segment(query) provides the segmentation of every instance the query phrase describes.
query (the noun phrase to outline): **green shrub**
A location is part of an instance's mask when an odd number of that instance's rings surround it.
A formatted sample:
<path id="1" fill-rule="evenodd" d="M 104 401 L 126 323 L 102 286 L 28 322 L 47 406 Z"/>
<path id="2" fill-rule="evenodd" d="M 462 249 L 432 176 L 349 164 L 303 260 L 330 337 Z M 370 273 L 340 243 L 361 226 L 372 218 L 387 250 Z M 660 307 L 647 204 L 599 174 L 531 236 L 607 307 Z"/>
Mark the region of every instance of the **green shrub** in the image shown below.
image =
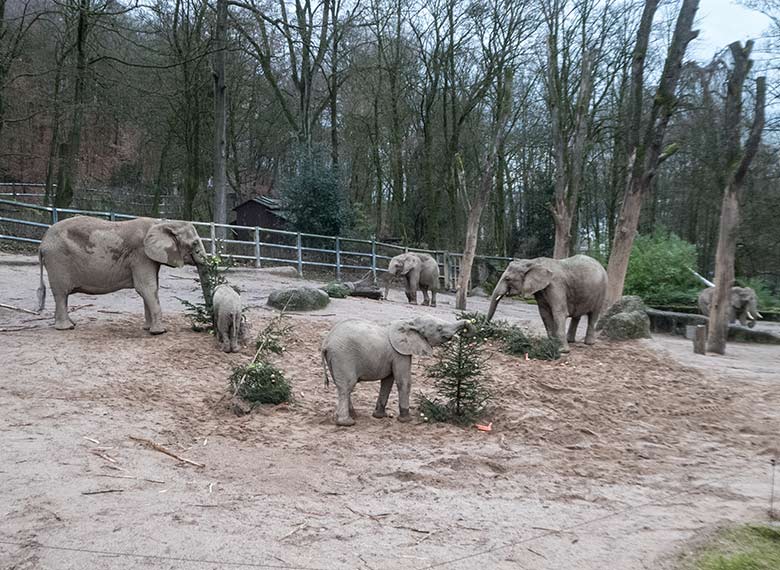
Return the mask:
<path id="1" fill-rule="evenodd" d="M 228 282 L 224 274 L 234 265 L 231 259 L 217 255 L 207 255 L 206 262 L 198 267 L 199 278 L 195 281 L 200 284 L 204 300 L 202 303 L 195 303 L 176 297 L 185 306 L 185 313 L 191 323 L 192 329 L 196 332 L 210 331 L 214 328 L 212 303 L 214 289 L 219 285 Z"/>
<path id="2" fill-rule="evenodd" d="M 529 358 L 540 360 L 555 360 L 560 358 L 561 343 L 556 339 L 545 336 L 532 335 L 517 327 L 512 327 L 503 338 L 504 343 L 503 347 L 503 351 L 511 355 L 518 356 L 524 356 L 527 354 Z"/>
<path id="3" fill-rule="evenodd" d="M 272 319 L 258 335 L 256 339 L 255 347 L 258 355 L 268 352 L 276 354 L 282 354 L 285 349 L 283 341 L 290 333 L 293 327 L 283 321 L 283 314 L 278 317 Z"/>
<path id="4" fill-rule="evenodd" d="M 233 395 L 252 403 L 263 404 L 278 404 L 290 401 L 292 394 L 291 386 L 280 369 L 262 359 L 248 365 L 235 367 L 229 379 L 229 387 Z"/>
<path id="5" fill-rule="evenodd" d="M 322 290 L 326 292 L 330 298 L 334 298 L 343 299 L 349 296 L 350 290 L 347 286 L 340 282 L 336 281 L 333 281 L 322 287 Z"/>
<path id="6" fill-rule="evenodd" d="M 724 531 L 718 534 L 709 546 L 705 547 L 696 557 L 695 561 L 685 567 L 697 570 L 774 570 L 780 567 L 780 528 L 768 526 L 746 525 L 746 526 Z"/>
<path id="7" fill-rule="evenodd" d="M 638 295 L 648 304 L 672 305 L 679 304 L 695 304 L 698 294 L 702 287 L 688 269 L 696 267 L 696 253 L 695 246 L 664 230 L 660 230 L 649 236 L 639 236 L 635 239 L 629 262 L 624 289 L 624 295 Z"/>
<path id="8" fill-rule="evenodd" d="M 471 312 L 463 311 L 456 315 L 457 320 L 466 320 L 471 322 L 475 327 L 477 332 L 475 336 L 481 343 L 488 339 L 501 339 L 508 333 L 511 327 L 508 322 L 501 320 L 496 320 L 488 321 L 486 314 L 475 311 Z"/>
<path id="9" fill-rule="evenodd" d="M 486 358 L 482 353 L 481 342 L 476 336 L 469 337 L 459 334 L 439 352 L 438 361 L 428 369 L 429 375 L 435 379 L 436 396 L 432 399 L 422 395 L 418 397 L 418 408 L 424 420 L 432 422 L 441 422 L 445 421 L 457 424 L 471 423 L 483 412 L 490 396 L 484 385 L 484 370 Z"/>

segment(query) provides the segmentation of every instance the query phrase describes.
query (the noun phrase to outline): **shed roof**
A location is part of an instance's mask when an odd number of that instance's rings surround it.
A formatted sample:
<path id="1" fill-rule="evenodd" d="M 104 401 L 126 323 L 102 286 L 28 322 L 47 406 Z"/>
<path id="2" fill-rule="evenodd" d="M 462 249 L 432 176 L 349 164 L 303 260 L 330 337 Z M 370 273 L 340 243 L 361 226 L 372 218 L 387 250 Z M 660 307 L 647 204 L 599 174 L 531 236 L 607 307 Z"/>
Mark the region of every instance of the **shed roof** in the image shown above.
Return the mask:
<path id="1" fill-rule="evenodd" d="M 234 210 L 238 209 L 247 204 L 251 202 L 257 203 L 262 205 L 266 207 L 271 210 L 281 210 L 281 205 L 278 199 L 273 198 L 266 196 L 254 196 L 248 200 L 238 205 L 233 208 Z"/>

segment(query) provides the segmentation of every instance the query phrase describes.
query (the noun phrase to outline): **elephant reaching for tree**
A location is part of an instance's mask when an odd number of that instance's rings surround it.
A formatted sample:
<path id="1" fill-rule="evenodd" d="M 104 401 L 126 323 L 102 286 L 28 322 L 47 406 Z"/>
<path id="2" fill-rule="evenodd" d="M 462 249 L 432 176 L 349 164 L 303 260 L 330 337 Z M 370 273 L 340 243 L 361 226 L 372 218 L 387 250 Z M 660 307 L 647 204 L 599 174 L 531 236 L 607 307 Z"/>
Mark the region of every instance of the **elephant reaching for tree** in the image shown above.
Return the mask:
<path id="1" fill-rule="evenodd" d="M 388 298 L 389 288 L 392 280 L 401 275 L 405 278 L 405 291 L 409 304 L 417 304 L 417 292 L 418 288 L 422 290 L 423 298 L 423 305 L 436 306 L 436 296 L 439 286 L 439 266 L 435 259 L 430 255 L 423 253 L 410 252 L 394 256 L 389 262 L 385 286 L 385 299 Z M 428 295 L 429 289 L 431 294 L 430 302 Z"/>
<path id="2" fill-rule="evenodd" d="M 729 321 L 732 322 L 738 320 L 742 326 L 747 326 L 753 329 L 756 320 L 762 318 L 757 308 L 757 297 L 754 289 L 747 287 L 735 287 L 731 288 L 729 312 Z M 715 287 L 709 287 L 701 292 L 698 299 L 698 304 L 702 314 L 709 317 L 712 300 L 715 291 Z"/>
<path id="3" fill-rule="evenodd" d="M 336 324 L 323 341 L 321 351 L 326 383 L 328 385 L 328 370 L 337 388 L 338 400 L 336 411 L 336 424 L 342 426 L 350 426 L 354 424 L 351 393 L 358 381 L 381 380 L 380 391 L 373 416 L 377 418 L 385 417 L 385 408 L 394 380 L 397 385 L 399 401 L 399 421 L 405 422 L 411 419 L 409 413 L 411 382 L 411 355 L 429 354 L 433 347 L 448 341 L 457 333 L 465 329 L 467 334 L 474 334 L 474 326 L 466 320 L 453 323 L 427 316 L 405 320 L 397 320 L 384 325 L 357 319 L 346 320 Z"/>
<path id="4" fill-rule="evenodd" d="M 558 339 L 562 345 L 561 352 L 569 352 L 568 343 L 575 341 L 577 327 L 582 316 L 587 314 L 588 320 L 585 344 L 595 343 L 595 328 L 605 301 L 607 286 L 607 273 L 600 263 L 593 258 L 583 255 L 576 255 L 562 260 L 543 258 L 517 260 L 510 263 L 494 289 L 487 318 L 492 319 L 498 303 L 504 295 L 518 294 L 525 296 L 533 294 L 537 302 L 540 314 L 549 337 Z M 565 321 L 568 316 L 572 318 L 567 337 L 565 334 Z"/>
<path id="5" fill-rule="evenodd" d="M 40 272 L 40 286 L 38 290 L 39 311 L 44 309 L 46 289 L 42 270 L 46 268 L 55 302 L 55 328 L 59 330 L 73 329 L 75 325 L 68 315 L 68 296 L 73 293 L 104 294 L 127 288 L 134 288 L 144 300 L 145 323 L 144 328 L 154 335 L 164 333 L 158 294 L 158 272 L 161 264 L 180 268 L 185 263 L 199 265 L 206 261 L 206 253 L 193 225 L 186 222 L 164 222 L 147 218 L 141 218 L 120 222 L 111 222 L 86 216 L 78 216 L 55 223 L 45 232 L 39 248 Z"/>

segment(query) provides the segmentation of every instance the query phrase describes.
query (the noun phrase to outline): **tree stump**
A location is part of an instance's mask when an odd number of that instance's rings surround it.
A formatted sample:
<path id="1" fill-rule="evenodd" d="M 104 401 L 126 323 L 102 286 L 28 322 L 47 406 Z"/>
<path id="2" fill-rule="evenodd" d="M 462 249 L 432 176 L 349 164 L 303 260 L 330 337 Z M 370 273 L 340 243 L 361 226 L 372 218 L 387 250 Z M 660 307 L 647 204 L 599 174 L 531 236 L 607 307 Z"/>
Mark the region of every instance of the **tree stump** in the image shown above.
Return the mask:
<path id="1" fill-rule="evenodd" d="M 693 340 L 693 345 L 694 353 L 703 355 L 706 354 L 707 328 L 705 325 L 697 325 L 695 329 Z"/>

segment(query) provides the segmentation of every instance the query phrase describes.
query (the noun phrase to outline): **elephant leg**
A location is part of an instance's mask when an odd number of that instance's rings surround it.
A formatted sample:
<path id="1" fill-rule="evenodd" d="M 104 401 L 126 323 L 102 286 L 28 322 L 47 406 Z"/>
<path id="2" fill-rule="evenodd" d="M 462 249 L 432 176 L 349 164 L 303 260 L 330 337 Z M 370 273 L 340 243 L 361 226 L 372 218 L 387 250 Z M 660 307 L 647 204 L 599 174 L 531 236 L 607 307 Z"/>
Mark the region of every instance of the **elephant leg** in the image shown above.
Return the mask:
<path id="1" fill-rule="evenodd" d="M 411 372 L 411 356 L 400 356 L 395 362 L 393 368 L 393 375 L 398 389 L 399 411 L 398 421 L 405 422 L 411 421 L 410 410 Z"/>
<path id="2" fill-rule="evenodd" d="M 434 307 L 438 306 L 436 304 L 436 289 L 434 288 L 435 289 L 431 289 L 431 301 L 430 306 Z"/>
<path id="3" fill-rule="evenodd" d="M 68 294 L 58 291 L 52 291 L 55 302 L 55 329 L 60 330 L 69 330 L 75 328 L 75 324 L 70 318 L 68 314 Z"/>
<path id="4" fill-rule="evenodd" d="M 382 418 L 386 417 L 386 406 L 394 381 L 394 377 L 391 375 L 381 380 L 380 390 L 375 409 L 372 415 L 375 418 Z"/>
<path id="5" fill-rule="evenodd" d="M 565 327 L 566 315 L 564 311 L 553 311 L 553 335 L 547 335 L 559 340 L 561 344 L 561 353 L 567 353 L 570 351 L 565 332 Z"/>
<path id="6" fill-rule="evenodd" d="M 149 332 L 152 334 L 161 334 L 167 332 L 162 323 L 162 317 L 158 294 L 155 280 L 154 286 L 142 281 L 138 282 L 135 287 L 136 290 L 143 299 L 146 307 L 149 309 L 150 323 Z"/>
<path id="7" fill-rule="evenodd" d="M 580 321 L 580 317 L 572 317 L 570 322 L 567 339 L 567 343 L 574 343 L 576 340 L 576 334 L 578 326 Z"/>
<path id="8" fill-rule="evenodd" d="M 144 312 L 145 322 L 143 328 L 145 330 L 150 330 L 152 323 L 151 316 L 151 312 L 148 304 L 144 299 Z"/>
<path id="9" fill-rule="evenodd" d="M 596 337 L 595 328 L 598 322 L 600 313 L 597 311 L 593 311 L 588 314 L 588 321 L 585 339 L 585 345 L 591 345 L 595 344 Z"/>
<path id="10" fill-rule="evenodd" d="M 540 304 L 538 307 L 540 315 L 542 320 L 548 337 L 554 336 L 554 322 L 553 318 L 552 313 L 548 307 Z"/>
<path id="11" fill-rule="evenodd" d="M 421 284 L 420 288 L 422 292 L 423 300 L 422 305 L 424 306 L 428 306 L 430 305 L 430 301 L 428 291 L 428 287 L 426 286 L 422 286 Z"/>
<path id="12" fill-rule="evenodd" d="M 416 305 L 417 303 L 417 292 L 419 281 L 419 277 L 412 275 L 407 275 L 406 280 L 406 295 L 409 303 Z"/>
<path id="13" fill-rule="evenodd" d="M 231 352 L 230 329 L 230 324 L 229 315 L 223 313 L 217 314 L 216 325 L 218 335 L 218 339 L 220 343 L 222 351 L 227 353 Z"/>
<path id="14" fill-rule="evenodd" d="M 344 379 L 342 376 L 336 383 L 338 396 L 336 412 L 336 425 L 341 426 L 351 426 L 356 423 L 351 414 L 355 411 L 351 403 L 351 393 L 357 383 L 357 379 Z"/>

